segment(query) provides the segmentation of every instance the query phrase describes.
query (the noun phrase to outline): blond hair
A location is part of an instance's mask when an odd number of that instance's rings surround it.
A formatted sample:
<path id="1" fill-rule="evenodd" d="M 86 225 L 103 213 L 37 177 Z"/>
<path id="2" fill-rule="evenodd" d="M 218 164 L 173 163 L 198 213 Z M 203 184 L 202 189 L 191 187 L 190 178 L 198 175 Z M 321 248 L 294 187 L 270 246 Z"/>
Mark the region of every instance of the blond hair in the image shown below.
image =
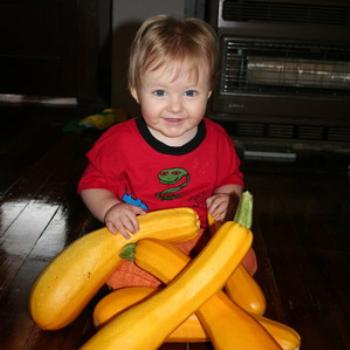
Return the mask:
<path id="1" fill-rule="evenodd" d="M 210 25 L 199 19 L 189 17 L 182 20 L 163 15 L 159 15 L 147 19 L 141 26 L 137 32 L 131 47 L 130 56 L 128 78 L 129 90 L 139 90 L 142 84 L 142 74 L 149 70 L 153 71 L 167 64 L 190 62 L 198 75 L 201 68 L 205 63 L 209 75 L 208 78 L 211 89 L 213 89 L 215 82 L 218 50 L 217 49 L 217 41 L 215 33 Z"/>

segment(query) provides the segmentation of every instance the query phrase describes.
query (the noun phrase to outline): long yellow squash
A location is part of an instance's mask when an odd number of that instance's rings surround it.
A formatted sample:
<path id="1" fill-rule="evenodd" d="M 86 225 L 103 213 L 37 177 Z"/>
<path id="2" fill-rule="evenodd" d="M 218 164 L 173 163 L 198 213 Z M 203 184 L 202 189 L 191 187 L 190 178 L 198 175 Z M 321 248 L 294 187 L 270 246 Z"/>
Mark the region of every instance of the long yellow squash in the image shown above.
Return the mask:
<path id="1" fill-rule="evenodd" d="M 122 312 L 134 304 L 138 303 L 157 291 L 157 289 L 149 287 L 130 287 L 113 291 L 98 302 L 93 313 L 93 319 L 95 326 L 99 327 L 110 321 L 113 317 Z M 284 350 L 298 350 L 301 342 L 299 334 L 293 329 L 286 325 L 259 315 L 252 315 L 272 336 L 282 348 Z M 202 342 L 206 342 L 210 341 L 195 313 L 192 314 L 182 323 L 166 338 L 164 342 L 178 342 L 182 343 Z M 146 244 L 142 244 L 141 249 L 148 249 L 146 241 Z"/>
<path id="2" fill-rule="evenodd" d="M 105 227 L 84 236 L 74 242 L 62 251 L 44 270 L 33 285 L 29 302 L 29 307 L 32 318 L 42 329 L 54 330 L 64 327 L 76 318 L 91 299 L 107 280 L 121 261 L 119 255 L 120 251 L 126 244 L 146 237 L 162 239 L 168 241 L 183 241 L 194 238 L 199 228 L 199 222 L 197 214 L 190 208 L 177 208 L 152 212 L 138 217 L 140 230 L 127 241 L 121 234 L 112 235 Z"/>
<path id="3" fill-rule="evenodd" d="M 96 327 L 100 327 L 112 319 L 116 315 L 123 311 L 127 308 L 147 298 L 153 293 L 157 291 L 157 289 L 152 287 L 126 287 L 114 291 L 110 293 L 100 300 L 95 307 L 93 313 L 93 322 Z"/>
<path id="4" fill-rule="evenodd" d="M 113 291 L 99 301 L 95 307 L 93 314 L 93 322 L 96 327 L 101 327 L 109 321 L 115 316 L 131 306 L 137 304 L 159 290 L 155 288 L 149 287 L 128 287 Z M 175 329 L 165 340 L 165 342 L 183 342 L 187 343 L 192 342 L 207 342 L 209 340 L 204 330 L 195 314 L 191 314 L 188 318 Z"/>
<path id="5" fill-rule="evenodd" d="M 301 338 L 299 334 L 292 328 L 279 322 L 270 319 L 259 315 L 254 315 L 254 318 L 267 330 L 268 330 L 279 343 L 284 350 L 299 350 L 301 343 Z"/>
<path id="6" fill-rule="evenodd" d="M 174 330 L 169 334 L 165 340 L 166 343 L 191 343 L 208 342 L 210 341 L 205 331 L 201 325 L 195 313 L 192 313 L 189 317 Z"/>
<path id="7" fill-rule="evenodd" d="M 206 332 L 210 338 L 216 350 L 277 350 L 281 348 L 269 333 L 251 316 L 245 311 L 230 300 L 227 295 L 220 291 L 212 296 L 196 310 L 196 314 L 200 320 Z M 136 264 L 146 271 L 149 272 L 164 282 L 169 283 L 189 262 L 190 258 L 172 246 L 163 242 L 145 239 L 137 243 L 134 257 Z"/>
<path id="8" fill-rule="evenodd" d="M 241 307 L 248 312 L 260 315 L 263 315 L 266 309 L 266 299 L 264 294 L 261 288 L 252 276 L 250 275 L 242 264 L 240 264 L 227 281 L 225 286 L 225 290 L 231 299 L 235 302 Z"/>
<path id="9" fill-rule="evenodd" d="M 225 289 L 230 298 L 246 311 L 259 315 L 264 315 L 266 308 L 266 299 L 264 294 L 260 286 L 255 280 L 247 271 L 241 263 L 237 268 L 232 274 L 226 282 Z M 215 221 L 215 219 L 210 215 L 208 215 L 208 222 L 211 232 L 214 232 L 220 227 L 221 223 Z M 248 221 L 248 228 L 250 228 L 250 224 Z"/>
<path id="10" fill-rule="evenodd" d="M 127 310 L 114 318 L 97 332 L 81 349 L 88 350 L 113 350 L 117 349 L 140 350 L 156 350 L 168 335 L 214 293 L 221 289 L 229 276 L 238 265 L 247 252 L 252 242 L 252 233 L 236 222 L 226 222 L 217 232 L 201 252 L 171 284 L 146 300 Z M 269 350 L 275 349 L 270 347 Z"/>

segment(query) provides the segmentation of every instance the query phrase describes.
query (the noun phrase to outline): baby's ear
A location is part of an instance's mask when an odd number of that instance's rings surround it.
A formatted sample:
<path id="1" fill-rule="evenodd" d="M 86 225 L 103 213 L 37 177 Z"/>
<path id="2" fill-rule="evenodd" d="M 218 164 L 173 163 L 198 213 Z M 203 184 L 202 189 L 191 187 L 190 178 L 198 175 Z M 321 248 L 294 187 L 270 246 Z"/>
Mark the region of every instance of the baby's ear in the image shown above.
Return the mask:
<path id="1" fill-rule="evenodd" d="M 137 102 L 138 104 L 139 102 L 139 100 L 137 90 L 134 88 L 130 88 L 130 92 L 133 97 Z"/>

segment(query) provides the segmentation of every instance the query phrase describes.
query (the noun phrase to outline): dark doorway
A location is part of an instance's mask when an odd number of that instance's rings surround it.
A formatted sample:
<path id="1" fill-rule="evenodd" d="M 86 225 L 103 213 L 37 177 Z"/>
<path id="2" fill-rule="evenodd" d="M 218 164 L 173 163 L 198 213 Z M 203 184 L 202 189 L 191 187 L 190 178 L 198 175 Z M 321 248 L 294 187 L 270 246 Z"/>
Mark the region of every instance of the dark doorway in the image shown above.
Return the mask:
<path id="1" fill-rule="evenodd" d="M 96 0 L 32 0 L 28 1 L 18 0 L 0 0 L 0 93 L 5 100 L 17 95 L 23 96 L 24 100 L 34 100 L 38 101 L 42 98 L 63 98 L 70 103 L 83 106 L 100 106 L 109 105 L 110 101 L 111 43 L 111 0 L 100 2 Z"/>

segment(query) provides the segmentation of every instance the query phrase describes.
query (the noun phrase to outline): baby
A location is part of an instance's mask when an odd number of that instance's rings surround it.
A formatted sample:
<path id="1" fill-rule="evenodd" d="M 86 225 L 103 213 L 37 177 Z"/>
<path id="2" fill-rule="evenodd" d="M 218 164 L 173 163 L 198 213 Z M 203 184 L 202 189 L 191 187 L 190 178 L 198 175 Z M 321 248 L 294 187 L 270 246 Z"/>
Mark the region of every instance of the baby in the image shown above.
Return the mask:
<path id="1" fill-rule="evenodd" d="M 188 254 L 203 235 L 206 235 L 208 213 L 218 221 L 232 219 L 234 210 L 243 188 L 243 176 L 240 170 L 240 162 L 231 139 L 222 127 L 205 116 L 207 103 L 214 87 L 217 62 L 217 39 L 212 29 L 207 23 L 195 18 L 188 18 L 181 20 L 162 15 L 150 18 L 141 25 L 132 44 L 130 56 L 128 80 L 130 93 L 140 105 L 141 116 L 115 125 L 102 135 L 87 155 L 89 163 L 80 181 L 78 190 L 84 202 L 95 217 L 104 223 L 110 231 L 128 238 L 138 230 L 137 216 L 153 210 L 178 207 L 191 207 L 198 213 L 202 229 L 194 240 L 179 247 Z M 134 285 L 132 274 L 149 278 L 130 263 L 126 263 L 113 276 L 110 285 L 115 288 L 121 286 L 122 270 L 129 275 L 129 285 Z M 143 284 L 140 278 L 136 284 Z"/>

